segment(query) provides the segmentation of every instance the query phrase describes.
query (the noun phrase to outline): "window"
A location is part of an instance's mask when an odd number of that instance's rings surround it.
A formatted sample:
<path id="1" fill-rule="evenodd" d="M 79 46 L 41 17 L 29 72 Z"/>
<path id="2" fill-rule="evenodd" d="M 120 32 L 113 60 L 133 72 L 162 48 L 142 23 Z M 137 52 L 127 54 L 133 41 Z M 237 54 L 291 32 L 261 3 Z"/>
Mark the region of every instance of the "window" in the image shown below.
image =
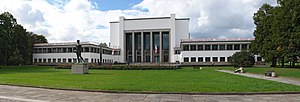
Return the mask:
<path id="1" fill-rule="evenodd" d="M 175 53 L 173 54 L 180 54 L 180 50 L 175 50 Z"/>
<path id="2" fill-rule="evenodd" d="M 211 45 L 205 45 L 205 50 L 211 50 Z"/>
<path id="3" fill-rule="evenodd" d="M 218 45 L 212 45 L 212 50 L 218 50 Z"/>
<path id="4" fill-rule="evenodd" d="M 198 57 L 198 62 L 203 62 L 203 57 Z"/>
<path id="5" fill-rule="evenodd" d="M 52 53 L 52 49 L 50 48 L 48 48 L 48 53 Z"/>
<path id="6" fill-rule="evenodd" d="M 92 64 L 94 61 L 92 57 L 91 62 Z"/>
<path id="7" fill-rule="evenodd" d="M 218 57 L 213 57 L 213 62 L 218 62 Z"/>
<path id="8" fill-rule="evenodd" d="M 42 62 L 42 59 L 39 59 L 39 62 Z"/>
<path id="9" fill-rule="evenodd" d="M 52 59 L 48 58 L 48 62 L 51 62 L 51 60 Z"/>
<path id="10" fill-rule="evenodd" d="M 228 44 L 227 46 L 227 50 L 233 50 L 233 45 L 232 44 Z"/>
<path id="11" fill-rule="evenodd" d="M 52 62 L 56 63 L 56 59 L 54 58 L 53 57 Z"/>
<path id="12" fill-rule="evenodd" d="M 84 49 L 85 51 L 83 52 L 89 52 L 89 47 L 84 47 Z"/>
<path id="13" fill-rule="evenodd" d="M 191 57 L 191 62 L 196 62 L 196 57 Z"/>
<path id="14" fill-rule="evenodd" d="M 89 51 L 94 53 L 95 52 L 93 47 L 91 47 L 91 51 Z"/>
<path id="15" fill-rule="evenodd" d="M 225 57 L 220 57 L 220 62 L 225 62 Z"/>
<path id="16" fill-rule="evenodd" d="M 72 59 L 70 58 L 68 58 L 68 62 L 72 62 Z"/>
<path id="17" fill-rule="evenodd" d="M 61 61 L 61 59 L 59 57 L 58 60 L 59 64 Z"/>
<path id="18" fill-rule="evenodd" d="M 240 44 L 234 44 L 234 50 L 240 50 Z"/>
<path id="19" fill-rule="evenodd" d="M 73 53 L 72 48 L 68 48 L 68 52 L 71 53 L 72 51 Z"/>
<path id="20" fill-rule="evenodd" d="M 242 50 L 247 50 L 247 48 L 248 44 L 242 44 Z"/>
<path id="21" fill-rule="evenodd" d="M 196 45 L 191 45 L 191 51 L 195 51 L 196 49 Z"/>
<path id="22" fill-rule="evenodd" d="M 43 48 L 43 53 L 48 53 L 47 50 L 47 48 Z"/>
<path id="23" fill-rule="evenodd" d="M 189 57 L 184 57 L 184 62 L 189 62 Z"/>
<path id="24" fill-rule="evenodd" d="M 189 45 L 183 45 L 183 50 L 185 51 L 189 51 Z"/>
<path id="25" fill-rule="evenodd" d="M 73 62 L 76 63 L 77 62 L 77 58 L 73 58 Z"/>
<path id="26" fill-rule="evenodd" d="M 63 48 L 63 53 L 66 53 L 67 52 L 67 48 Z"/>
<path id="27" fill-rule="evenodd" d="M 57 53 L 61 53 L 61 48 L 57 48 Z"/>
<path id="28" fill-rule="evenodd" d="M 66 61 L 65 57 L 63 60 L 64 64 Z"/>
<path id="29" fill-rule="evenodd" d="M 37 61 L 37 59 L 34 59 L 35 64 Z"/>
<path id="30" fill-rule="evenodd" d="M 198 49 L 196 50 L 203 50 L 203 45 L 198 45 Z"/>
<path id="31" fill-rule="evenodd" d="M 84 62 L 88 62 L 88 58 L 83 59 L 86 61 Z"/>
<path id="32" fill-rule="evenodd" d="M 43 59 L 44 64 L 46 61 L 46 59 Z"/>
<path id="33" fill-rule="evenodd" d="M 262 61 L 262 57 L 257 57 L 257 61 Z"/>
<path id="34" fill-rule="evenodd" d="M 225 45 L 219 45 L 219 50 L 225 50 Z"/>
<path id="35" fill-rule="evenodd" d="M 205 57 L 205 62 L 210 62 L 210 57 Z"/>
<path id="36" fill-rule="evenodd" d="M 169 50 L 169 32 L 162 32 L 162 42 L 163 50 Z"/>
<path id="37" fill-rule="evenodd" d="M 57 48 L 53 48 L 52 51 L 53 53 L 57 53 Z"/>

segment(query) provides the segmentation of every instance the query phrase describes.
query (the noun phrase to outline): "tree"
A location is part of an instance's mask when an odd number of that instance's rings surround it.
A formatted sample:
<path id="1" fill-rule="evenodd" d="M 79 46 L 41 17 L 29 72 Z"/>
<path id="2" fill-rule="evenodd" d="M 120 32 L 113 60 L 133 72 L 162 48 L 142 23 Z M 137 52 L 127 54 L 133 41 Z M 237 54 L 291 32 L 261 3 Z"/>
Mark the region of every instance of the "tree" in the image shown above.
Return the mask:
<path id="1" fill-rule="evenodd" d="M 300 55 L 300 18 L 300 0 L 278 0 L 278 5 L 273 7 L 267 4 L 265 4 L 255 13 L 253 17 L 256 28 L 254 32 L 255 40 L 251 44 L 251 50 L 257 54 L 259 54 L 263 57 L 269 62 L 272 62 L 272 66 L 276 66 L 276 60 L 281 58 L 282 68 L 286 59 L 293 63 L 291 64 L 294 68 L 295 63 L 298 59 Z"/>
<path id="2" fill-rule="evenodd" d="M 244 67 L 248 67 L 253 66 L 255 61 L 254 62 L 254 57 L 252 53 L 249 51 L 240 51 L 242 52 L 237 52 L 231 56 L 230 60 L 229 61 L 233 66 L 238 67 L 242 66 Z"/>
<path id="3" fill-rule="evenodd" d="M 48 42 L 45 36 L 36 34 L 33 34 L 31 31 L 30 33 L 32 40 L 33 45 L 34 44 L 39 43 L 48 43 Z"/>
<path id="4" fill-rule="evenodd" d="M 274 35 L 271 29 L 273 22 L 273 18 L 274 7 L 273 7 L 268 4 L 264 4 L 254 15 L 253 17 L 254 21 L 254 23 L 256 26 L 256 28 L 254 32 L 255 40 L 251 42 L 251 51 L 252 51 L 257 54 L 259 54 L 264 57 L 265 60 L 268 61 L 272 62 L 272 65 L 270 66 L 276 66 L 277 53 L 276 50 L 277 46 L 276 43 L 272 42 L 274 39 Z"/>
<path id="5" fill-rule="evenodd" d="M 98 44 L 102 47 L 108 48 L 106 47 L 108 47 L 106 43 L 102 43 Z"/>
<path id="6" fill-rule="evenodd" d="M 32 61 L 32 54 L 33 44 L 36 43 L 47 43 L 47 39 L 42 35 L 33 34 L 32 32 L 27 32 L 25 28 L 21 25 L 17 24 L 17 20 L 13 17 L 13 15 L 8 12 L 3 12 L 5 13 L 0 14 L 0 56 L 1 60 L 0 61 L 0 65 L 19 65 L 30 64 Z"/>
<path id="7" fill-rule="evenodd" d="M 12 44 L 12 36 L 14 32 L 14 28 L 17 24 L 16 20 L 9 12 L 5 12 L 0 15 L 0 44 L 1 42 L 0 46 L 1 46 L 0 52 L 1 61 L 0 63 L 3 65 L 6 65 L 8 62 L 9 57 L 10 59 L 10 54 L 11 56 L 13 49 L 14 51 Z"/>

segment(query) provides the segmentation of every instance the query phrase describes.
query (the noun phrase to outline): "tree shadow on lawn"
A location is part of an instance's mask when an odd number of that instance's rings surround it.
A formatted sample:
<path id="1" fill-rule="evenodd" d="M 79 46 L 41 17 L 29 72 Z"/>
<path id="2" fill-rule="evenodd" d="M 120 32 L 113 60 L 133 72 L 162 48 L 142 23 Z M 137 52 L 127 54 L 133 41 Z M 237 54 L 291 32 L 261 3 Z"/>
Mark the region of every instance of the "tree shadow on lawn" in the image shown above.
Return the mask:
<path id="1" fill-rule="evenodd" d="M 54 67 L 46 66 L 0 66 L 0 74 L 7 74 L 22 73 L 47 73 L 58 72 L 62 72 L 59 70 L 55 70 Z"/>

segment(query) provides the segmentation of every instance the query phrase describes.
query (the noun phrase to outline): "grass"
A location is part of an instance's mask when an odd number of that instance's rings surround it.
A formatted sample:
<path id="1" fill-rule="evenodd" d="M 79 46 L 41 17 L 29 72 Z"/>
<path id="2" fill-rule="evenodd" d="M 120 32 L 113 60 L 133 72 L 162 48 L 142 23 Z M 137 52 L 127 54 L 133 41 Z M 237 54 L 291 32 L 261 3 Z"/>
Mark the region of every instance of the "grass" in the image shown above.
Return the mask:
<path id="1" fill-rule="evenodd" d="M 0 83 L 5 84 L 27 85 L 34 86 L 39 86 L 55 88 L 84 89 L 82 90 L 101 90 L 126 91 L 169 92 L 270 92 L 293 91 L 300 91 L 300 87 L 298 86 L 258 79 L 251 78 L 214 71 L 217 69 L 215 68 L 210 68 L 206 67 L 202 70 L 195 70 L 192 68 L 186 68 L 175 70 L 90 70 L 90 74 L 81 75 L 75 74 L 71 74 L 71 69 L 54 69 L 53 67 L 39 66 L 13 66 L 0 69 Z"/>
<path id="2" fill-rule="evenodd" d="M 278 76 L 280 76 L 292 78 L 299 79 L 300 81 L 300 69 L 292 68 L 244 68 L 245 71 L 251 73 L 257 74 L 261 74 L 265 75 L 263 74 L 267 71 L 275 71 Z M 232 70 L 232 71 L 238 68 L 225 68 L 228 70 Z"/>

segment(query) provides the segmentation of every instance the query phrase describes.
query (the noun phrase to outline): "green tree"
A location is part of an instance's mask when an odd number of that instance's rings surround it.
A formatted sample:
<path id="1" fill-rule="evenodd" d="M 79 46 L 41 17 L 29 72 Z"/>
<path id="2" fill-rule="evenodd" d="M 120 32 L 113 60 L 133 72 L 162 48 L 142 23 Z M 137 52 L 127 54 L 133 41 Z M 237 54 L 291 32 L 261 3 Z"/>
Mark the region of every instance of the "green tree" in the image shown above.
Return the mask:
<path id="1" fill-rule="evenodd" d="M 12 56 L 12 52 L 14 49 L 12 45 L 12 36 L 14 32 L 14 26 L 18 25 L 17 24 L 16 20 L 9 12 L 5 12 L 0 15 L 0 44 L 1 52 L 0 50 L 1 54 L 0 52 L 1 61 L 0 63 L 3 65 L 7 65 L 8 61 L 10 57 L 11 54 Z"/>
<path id="2" fill-rule="evenodd" d="M 32 41 L 32 43 L 36 44 L 37 43 L 48 43 L 48 42 L 45 36 L 32 33 L 31 31 L 30 33 Z"/>
<path id="3" fill-rule="evenodd" d="M 19 65 L 30 64 L 32 61 L 32 54 L 33 44 L 36 43 L 47 43 L 47 39 L 42 35 L 33 34 L 32 32 L 27 32 L 25 28 L 21 25 L 16 23 L 18 22 L 16 20 L 13 16 L 13 15 L 8 12 L 3 12 L 5 13 L 0 14 L 0 56 L 1 60 L 0 61 L 0 65 Z"/>
<path id="4" fill-rule="evenodd" d="M 102 47 L 108 48 L 107 44 L 105 43 L 100 43 L 99 45 Z"/>
<path id="5" fill-rule="evenodd" d="M 251 44 L 251 50 L 257 54 L 259 54 L 265 58 L 267 62 L 272 62 L 272 66 L 276 66 L 276 62 L 280 57 L 283 68 L 283 66 L 286 58 L 291 62 L 291 66 L 294 66 L 300 55 L 300 18 L 300 0 L 278 0 L 278 5 L 273 7 L 267 4 L 265 4 L 255 13 L 253 17 L 256 28 L 254 32 L 255 40 Z"/>
<path id="6" fill-rule="evenodd" d="M 249 51 L 240 51 L 242 52 L 237 52 L 231 56 L 230 60 L 229 61 L 233 66 L 238 67 L 242 66 L 244 67 L 248 67 L 253 66 L 255 61 L 254 62 L 254 57 L 252 53 Z"/>
<path id="7" fill-rule="evenodd" d="M 273 22 L 274 14 L 273 16 L 274 8 L 268 4 L 264 4 L 254 15 L 253 17 L 254 21 L 254 23 L 256 26 L 256 28 L 254 32 L 255 40 L 251 42 L 251 51 L 264 57 L 265 60 L 269 62 L 273 62 L 271 66 L 276 66 L 277 53 L 276 49 L 277 47 L 276 43 L 272 42 L 274 39 L 274 35 L 271 29 Z"/>

